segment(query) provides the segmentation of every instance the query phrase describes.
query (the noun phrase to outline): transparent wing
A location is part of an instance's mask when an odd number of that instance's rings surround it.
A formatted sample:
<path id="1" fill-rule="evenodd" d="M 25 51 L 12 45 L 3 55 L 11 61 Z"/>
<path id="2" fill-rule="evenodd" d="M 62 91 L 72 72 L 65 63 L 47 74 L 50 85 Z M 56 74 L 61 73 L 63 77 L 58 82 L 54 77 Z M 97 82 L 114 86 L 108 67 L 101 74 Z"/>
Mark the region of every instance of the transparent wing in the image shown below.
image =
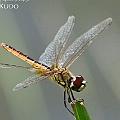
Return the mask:
<path id="1" fill-rule="evenodd" d="M 21 68 L 32 72 L 35 73 L 37 69 L 36 68 L 26 67 L 14 65 L 6 64 L 0 63 L 0 67 L 3 68 Z"/>
<path id="2" fill-rule="evenodd" d="M 28 78 L 24 81 L 16 85 L 13 89 L 13 91 L 14 91 L 25 88 L 31 85 L 41 81 L 47 78 L 47 76 L 33 75 L 35 76 L 32 76 Z"/>
<path id="3" fill-rule="evenodd" d="M 75 18 L 74 16 L 70 16 L 68 19 L 68 21 L 60 28 L 53 41 L 49 44 L 45 50 L 45 51 L 40 57 L 38 61 L 43 64 L 49 66 L 54 65 L 56 68 L 58 64 L 60 59 L 61 59 L 64 48 L 67 40 L 71 32 L 74 25 Z"/>
<path id="4" fill-rule="evenodd" d="M 29 69 L 29 67 L 26 67 L 14 65 L 6 64 L 0 63 L 0 67 L 3 68 L 18 68 Z"/>
<path id="5" fill-rule="evenodd" d="M 109 18 L 107 19 L 93 27 L 88 31 L 79 37 L 73 42 L 71 46 L 68 47 L 68 48 L 63 55 L 63 57 L 60 62 L 60 66 L 63 67 L 67 68 L 81 55 L 84 51 L 92 42 L 95 37 L 96 37 L 104 30 L 112 23 L 112 18 Z"/>

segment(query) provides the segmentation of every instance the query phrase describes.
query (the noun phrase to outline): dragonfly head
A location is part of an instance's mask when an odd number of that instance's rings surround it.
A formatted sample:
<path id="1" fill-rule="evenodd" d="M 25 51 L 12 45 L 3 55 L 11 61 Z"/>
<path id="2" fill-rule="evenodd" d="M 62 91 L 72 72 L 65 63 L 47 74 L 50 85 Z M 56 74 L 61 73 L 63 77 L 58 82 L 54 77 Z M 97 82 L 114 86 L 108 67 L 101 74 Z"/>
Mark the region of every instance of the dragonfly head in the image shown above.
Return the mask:
<path id="1" fill-rule="evenodd" d="M 75 91 L 78 92 L 82 91 L 86 86 L 86 82 L 87 83 L 81 75 L 79 75 L 74 77 L 73 77 L 70 84 L 70 88 Z"/>

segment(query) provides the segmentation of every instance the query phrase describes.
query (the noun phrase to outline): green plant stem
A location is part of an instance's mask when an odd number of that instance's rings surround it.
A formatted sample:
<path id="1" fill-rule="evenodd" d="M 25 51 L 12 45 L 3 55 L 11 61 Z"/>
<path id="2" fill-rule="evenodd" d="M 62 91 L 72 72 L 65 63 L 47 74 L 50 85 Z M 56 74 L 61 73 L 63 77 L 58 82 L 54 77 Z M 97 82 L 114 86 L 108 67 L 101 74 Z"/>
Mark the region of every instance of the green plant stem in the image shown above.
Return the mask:
<path id="1" fill-rule="evenodd" d="M 76 100 L 76 101 L 71 103 L 71 106 L 74 112 L 75 119 L 78 120 L 90 120 L 90 118 L 86 109 L 84 105 L 84 102 L 81 98 L 80 100 Z"/>

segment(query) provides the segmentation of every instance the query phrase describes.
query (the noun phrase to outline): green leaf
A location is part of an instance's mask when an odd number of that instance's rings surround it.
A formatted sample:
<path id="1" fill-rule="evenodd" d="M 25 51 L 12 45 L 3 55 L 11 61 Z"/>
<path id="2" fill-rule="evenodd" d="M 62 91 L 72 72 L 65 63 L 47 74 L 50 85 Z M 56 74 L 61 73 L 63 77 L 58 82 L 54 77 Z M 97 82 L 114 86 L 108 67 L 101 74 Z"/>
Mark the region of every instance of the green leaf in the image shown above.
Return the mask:
<path id="1" fill-rule="evenodd" d="M 78 120 L 90 120 L 90 118 L 84 105 L 84 103 L 82 99 L 80 100 L 76 100 L 76 101 L 71 103 L 72 108 L 74 112 L 75 119 Z"/>

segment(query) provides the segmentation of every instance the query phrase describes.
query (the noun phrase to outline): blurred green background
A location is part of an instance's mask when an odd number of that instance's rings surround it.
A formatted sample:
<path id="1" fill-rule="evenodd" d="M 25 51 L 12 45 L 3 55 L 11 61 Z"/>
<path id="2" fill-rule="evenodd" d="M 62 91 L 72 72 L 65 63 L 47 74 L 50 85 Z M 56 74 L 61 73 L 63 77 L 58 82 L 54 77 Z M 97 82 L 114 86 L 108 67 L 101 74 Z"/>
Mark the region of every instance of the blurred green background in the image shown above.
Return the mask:
<path id="1" fill-rule="evenodd" d="M 58 30 L 67 20 L 68 16 L 73 15 L 76 17 L 76 20 L 74 28 L 68 42 L 67 46 L 69 46 L 75 39 L 95 25 L 107 18 L 112 16 L 113 20 L 112 25 L 97 38 L 89 47 L 80 58 L 77 59 L 74 63 L 69 69 L 76 75 L 82 75 L 88 83 L 86 89 L 80 93 L 74 93 L 76 98 L 82 98 L 85 100 L 85 104 L 89 114 L 92 120 L 120 120 L 120 54 L 120 1 L 118 0 L 63 0 L 52 0 L 48 1 L 44 0 L 31 0 L 27 2 L 3 2 L 3 4 L 18 4 L 20 8 L 16 9 L 0 9 L 0 43 L 4 42 L 16 48 L 24 53 L 28 55 L 32 58 L 38 60 L 40 55 L 44 52 L 44 50 L 47 46 L 53 39 Z M 19 69 L 4 69 L 0 68 L 0 120 L 74 120 L 73 116 L 64 108 L 63 101 L 63 89 L 49 80 L 47 79 L 41 82 L 26 89 L 14 92 L 12 90 L 15 85 L 20 82 L 24 80 L 33 74 L 26 71 Z M 29 66 L 29 65 L 6 51 L 2 48 L 0 48 L 0 63 L 6 63 L 19 65 L 24 66 Z"/>

